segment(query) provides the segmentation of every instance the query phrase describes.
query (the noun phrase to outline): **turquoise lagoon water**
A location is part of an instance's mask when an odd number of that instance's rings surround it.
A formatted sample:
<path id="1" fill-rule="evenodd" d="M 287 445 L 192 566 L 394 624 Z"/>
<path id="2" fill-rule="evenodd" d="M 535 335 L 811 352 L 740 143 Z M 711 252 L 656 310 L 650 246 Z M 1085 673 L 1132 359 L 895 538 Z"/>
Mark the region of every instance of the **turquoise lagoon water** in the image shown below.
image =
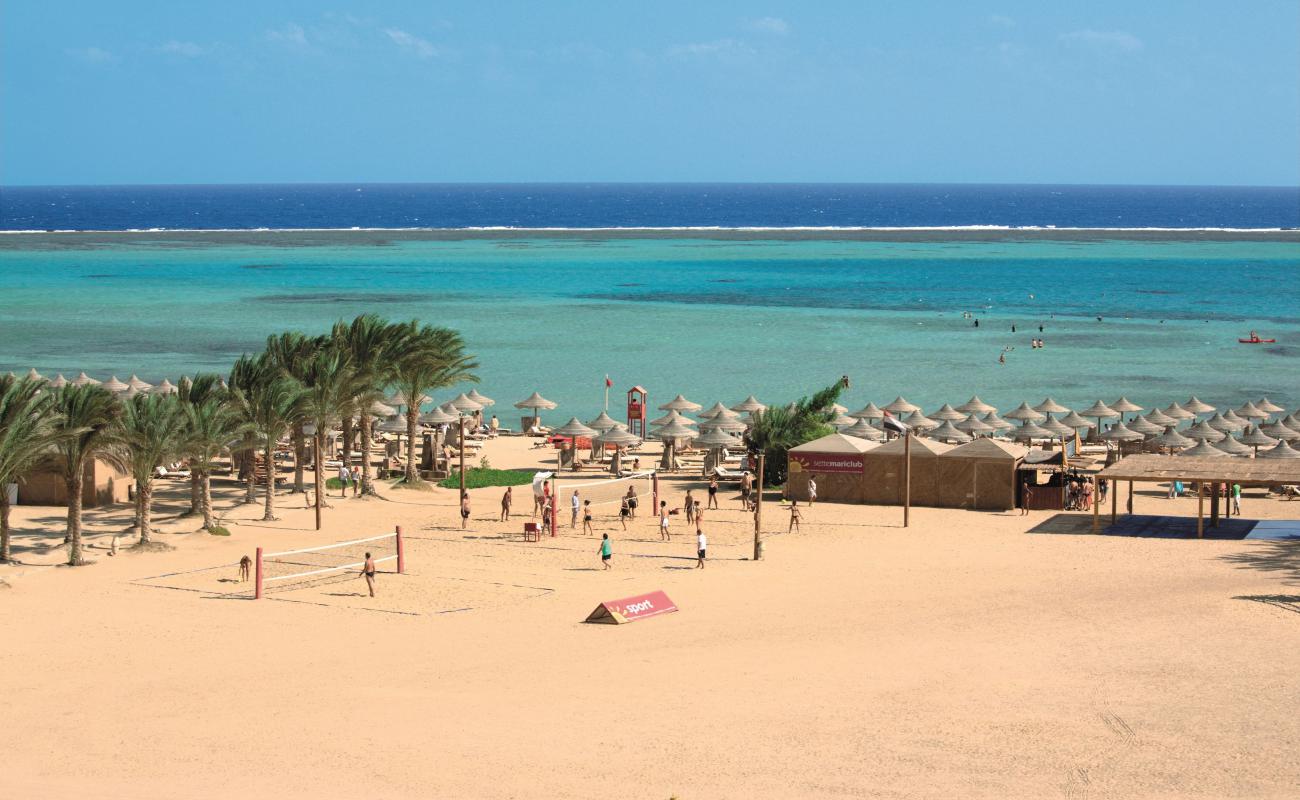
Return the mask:
<path id="1" fill-rule="evenodd" d="M 735 402 L 752 392 L 767 403 L 794 399 L 848 374 L 853 382 L 845 404 L 885 403 L 900 393 L 928 408 L 977 394 L 1003 408 L 1050 394 L 1071 407 L 1125 394 L 1145 406 L 1197 394 L 1209 403 L 1239 403 L 1265 394 L 1288 407 L 1300 405 L 1300 249 L 1295 241 L 1197 241 L 1180 235 L 1124 242 L 1102 238 L 962 240 L 960 232 L 901 241 L 820 238 L 784 240 L 714 238 L 690 231 L 644 238 L 591 234 L 408 238 L 365 232 L 324 237 L 282 232 L 265 236 L 211 234 L 165 240 L 6 236 L 0 244 L 0 370 L 129 375 L 132 371 L 151 381 L 201 370 L 226 371 L 239 353 L 258 349 L 266 335 L 286 328 L 319 333 L 333 321 L 368 311 L 458 328 L 482 363 L 480 390 L 498 400 L 497 412 L 536 389 L 561 405 L 551 416 L 589 418 L 602 407 L 604 375 L 615 380 L 614 401 L 633 383 L 647 386 L 653 406 L 681 392 L 700 403 Z M 1278 341 L 1273 345 L 1238 345 L 1251 328 Z M 1041 351 L 1029 347 L 1036 335 L 1047 343 Z M 978 330 L 962 312 L 978 315 Z"/>

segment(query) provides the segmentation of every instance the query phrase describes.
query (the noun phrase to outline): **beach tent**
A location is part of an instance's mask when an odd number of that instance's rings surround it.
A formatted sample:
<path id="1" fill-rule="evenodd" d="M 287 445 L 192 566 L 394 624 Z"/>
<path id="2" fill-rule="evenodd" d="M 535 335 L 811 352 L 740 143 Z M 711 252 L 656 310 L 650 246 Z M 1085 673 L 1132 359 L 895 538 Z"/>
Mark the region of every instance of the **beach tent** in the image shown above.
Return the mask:
<path id="1" fill-rule="evenodd" d="M 863 503 L 863 479 L 866 453 L 878 447 L 876 443 L 840 433 L 834 433 L 789 449 L 787 459 L 788 476 L 786 493 L 791 499 L 808 500 L 808 479 L 816 475 L 818 500 L 836 502 Z"/>
<path id="2" fill-rule="evenodd" d="M 996 511 L 1004 511 L 1016 507 L 1017 471 L 1029 448 L 1014 443 L 987 438 L 981 438 L 954 448 L 939 455 L 937 461 L 939 482 L 938 505 L 944 507 Z"/>
<path id="3" fill-rule="evenodd" d="M 871 450 L 864 455 L 864 472 L 863 501 L 876 504 L 902 505 L 904 495 L 904 464 L 905 440 L 900 437 Z M 934 440 L 911 437 L 911 505 L 937 506 L 939 498 L 937 457 L 953 447 Z"/>

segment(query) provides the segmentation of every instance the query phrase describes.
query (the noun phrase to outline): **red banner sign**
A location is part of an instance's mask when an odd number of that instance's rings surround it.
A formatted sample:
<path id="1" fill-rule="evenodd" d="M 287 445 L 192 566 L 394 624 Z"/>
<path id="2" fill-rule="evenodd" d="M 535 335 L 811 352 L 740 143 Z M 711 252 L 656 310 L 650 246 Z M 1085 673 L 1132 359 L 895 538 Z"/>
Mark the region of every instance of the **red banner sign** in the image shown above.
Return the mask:
<path id="1" fill-rule="evenodd" d="M 810 453 L 788 452 L 790 465 L 799 464 L 799 471 L 809 473 L 843 473 L 862 474 L 865 468 L 864 455 L 852 453 L 843 454 L 829 453 Z"/>
<path id="2" fill-rule="evenodd" d="M 650 593 L 602 603 L 587 617 L 586 622 L 612 624 L 620 624 L 677 611 L 677 607 L 663 591 L 655 591 Z"/>

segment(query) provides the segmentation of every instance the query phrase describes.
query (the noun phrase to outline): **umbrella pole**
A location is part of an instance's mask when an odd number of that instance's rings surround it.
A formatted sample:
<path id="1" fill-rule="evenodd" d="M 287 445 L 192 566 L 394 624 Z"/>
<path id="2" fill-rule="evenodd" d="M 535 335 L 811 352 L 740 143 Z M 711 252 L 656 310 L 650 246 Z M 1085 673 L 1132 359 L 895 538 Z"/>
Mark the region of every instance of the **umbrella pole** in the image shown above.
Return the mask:
<path id="1" fill-rule="evenodd" d="M 910 519 L 910 500 L 911 478 L 910 472 L 911 464 L 911 431 L 909 430 L 904 435 L 905 440 L 904 449 L 904 495 L 903 528 L 909 527 Z"/>
<path id="2" fill-rule="evenodd" d="M 754 519 L 754 544 L 753 559 L 757 561 L 763 559 L 763 547 L 761 521 L 765 460 L 765 453 L 761 452 L 758 455 L 757 482 L 757 494 Z"/>

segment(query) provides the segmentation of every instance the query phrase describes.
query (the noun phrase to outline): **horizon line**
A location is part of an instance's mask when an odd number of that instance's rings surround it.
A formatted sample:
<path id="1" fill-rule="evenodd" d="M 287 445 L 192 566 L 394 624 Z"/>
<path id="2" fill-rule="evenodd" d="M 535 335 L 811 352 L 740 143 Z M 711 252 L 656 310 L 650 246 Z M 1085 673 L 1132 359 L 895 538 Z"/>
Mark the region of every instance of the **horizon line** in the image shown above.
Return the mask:
<path id="1" fill-rule="evenodd" d="M 561 186 L 657 186 L 661 187 L 718 186 L 864 186 L 895 187 L 899 186 L 1024 187 L 1231 189 L 1300 189 L 1300 184 L 1125 183 L 942 181 L 674 181 L 569 180 L 561 181 L 376 181 L 370 180 L 332 181 L 293 181 L 158 183 L 82 183 L 63 184 L 25 183 L 0 183 L 0 189 L 94 189 L 184 188 L 274 186 L 382 186 L 510 187 Z"/>

